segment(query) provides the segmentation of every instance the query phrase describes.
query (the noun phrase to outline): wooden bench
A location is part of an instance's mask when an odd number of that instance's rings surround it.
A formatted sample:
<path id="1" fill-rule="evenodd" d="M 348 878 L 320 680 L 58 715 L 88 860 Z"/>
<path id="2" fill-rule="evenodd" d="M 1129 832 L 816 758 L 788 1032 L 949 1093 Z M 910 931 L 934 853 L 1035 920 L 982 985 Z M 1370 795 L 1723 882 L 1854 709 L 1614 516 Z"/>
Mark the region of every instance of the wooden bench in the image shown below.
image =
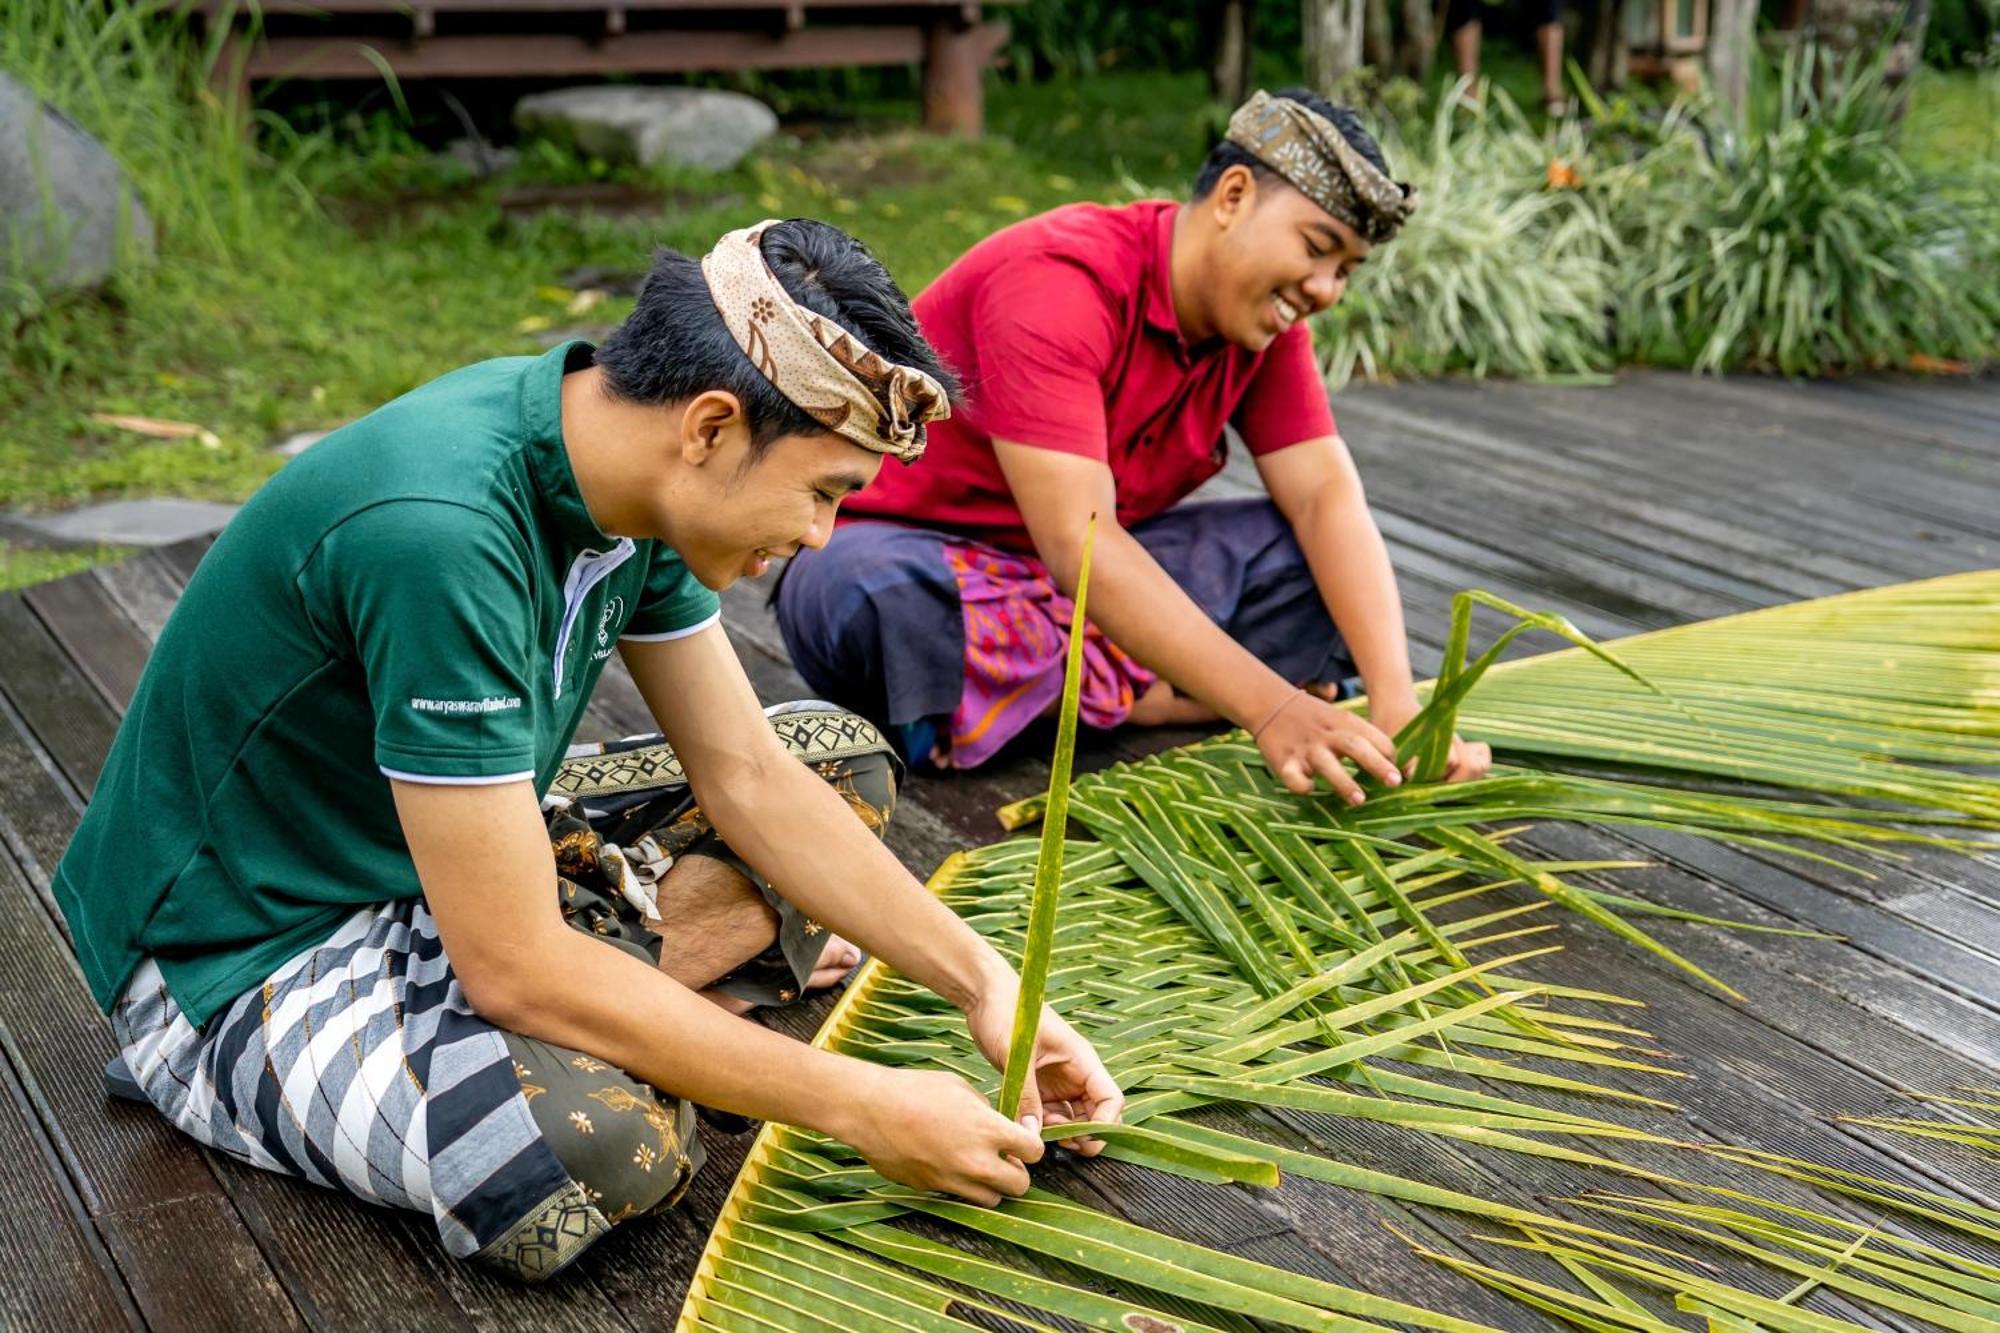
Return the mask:
<path id="1" fill-rule="evenodd" d="M 380 79 L 386 71 L 403 82 L 443 79 L 551 77 L 568 78 L 729 70 L 922 64 L 923 124 L 931 131 L 977 135 L 984 129 L 981 73 L 1010 33 L 1005 21 L 983 21 L 977 0 L 383 0 L 264 0 L 253 28 L 237 0 L 200 0 L 196 8 L 208 22 L 231 26 L 217 78 L 234 81 L 244 93 L 252 82 L 288 79 Z"/>

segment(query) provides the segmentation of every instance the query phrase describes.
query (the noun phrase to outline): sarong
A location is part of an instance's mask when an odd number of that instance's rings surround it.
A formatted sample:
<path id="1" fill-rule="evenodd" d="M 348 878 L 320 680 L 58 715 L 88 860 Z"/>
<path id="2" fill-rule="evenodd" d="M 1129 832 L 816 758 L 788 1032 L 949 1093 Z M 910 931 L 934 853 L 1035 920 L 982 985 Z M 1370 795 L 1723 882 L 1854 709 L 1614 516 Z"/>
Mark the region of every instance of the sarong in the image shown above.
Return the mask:
<path id="1" fill-rule="evenodd" d="M 672 1206 L 702 1162 L 694 1108 L 585 1053 L 535 1041 L 484 1021 L 469 1005 L 421 897 L 359 909 L 325 943 L 303 951 L 196 1030 L 171 998 L 153 959 L 142 964 L 110 1015 L 125 1074 L 164 1116 L 195 1139 L 252 1166 L 300 1176 L 369 1202 L 429 1213 L 447 1250 L 532 1281 L 551 1276 L 621 1221 Z M 648 887 L 681 854 L 734 858 L 694 807 L 676 757 L 656 736 L 597 747 L 566 761 L 552 789 L 549 821 L 565 923 L 657 964 L 662 944 L 642 909 Z M 816 702 L 770 710 L 777 731 L 879 834 L 894 808 L 895 767 L 879 731 L 851 714 Z M 779 941 L 723 983 L 735 994 L 794 1000 L 825 945 L 827 933 L 758 879 L 780 916 Z"/>
<path id="2" fill-rule="evenodd" d="M 786 568 L 775 597 L 780 627 L 796 667 L 812 689 L 889 729 L 909 763 L 923 763 L 934 741 L 949 743 L 951 766 L 965 769 L 987 761 L 1058 699 L 1073 610 L 1038 560 L 947 533 L 879 521 L 841 525 L 824 549 L 801 551 Z M 1130 529 L 1135 537 L 1214 623 L 1280 675 L 1297 684 L 1328 683 L 1352 694 L 1360 683 L 1289 525 L 1269 500 L 1243 499 L 1184 505 Z M 1124 721 L 1154 676 L 1091 627 L 1087 632 L 1080 719 L 1093 728 L 1109 729 Z"/>

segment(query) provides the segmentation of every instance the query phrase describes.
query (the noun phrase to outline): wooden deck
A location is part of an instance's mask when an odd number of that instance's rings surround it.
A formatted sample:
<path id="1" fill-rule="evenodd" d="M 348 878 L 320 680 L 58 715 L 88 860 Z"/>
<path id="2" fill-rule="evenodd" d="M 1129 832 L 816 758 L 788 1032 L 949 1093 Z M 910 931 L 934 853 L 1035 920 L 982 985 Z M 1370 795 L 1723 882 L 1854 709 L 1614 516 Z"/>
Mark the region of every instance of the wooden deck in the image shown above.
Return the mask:
<path id="1" fill-rule="evenodd" d="M 426 1219 L 375 1209 L 199 1151 L 143 1108 L 105 1102 L 98 1080 L 112 1043 L 74 965 L 47 885 L 157 633 L 202 549 L 191 543 L 0 598 L 0 1139 L 0 1192 L 15 1212 L 0 1234 L 0 1327 L 639 1329 L 669 1322 L 747 1138 L 712 1141 L 710 1167 L 679 1214 L 615 1234 L 553 1286 L 525 1291 L 445 1259 Z M 1336 404 L 1401 572 L 1420 670 L 1434 664 L 1449 594 L 1469 585 L 1568 614 L 1587 631 L 1607 637 L 1779 602 L 2000 563 L 2000 382 L 1787 384 L 1637 373 L 1608 390 L 1424 385 L 1345 392 Z M 1921 856 L 1869 879 L 1684 839 L 1547 829 L 1533 839 L 1552 856 L 1656 858 L 1659 868 L 1619 876 L 1618 887 L 1685 908 L 1837 932 L 1844 942 L 1665 928 L 1673 945 L 1747 990 L 1749 1003 L 1733 1006 L 1598 932 L 1568 928 L 1548 976 L 1647 1000 L 1649 1025 L 1693 1077 L 1672 1087 L 1692 1124 L 1664 1117 L 1661 1126 L 1820 1159 L 2000 1204 L 2000 1167 L 1954 1148 L 1830 1123 L 1832 1113 L 1905 1113 L 1900 1093 L 2000 1082 L 2000 861 Z M 1373 1200 L 1293 1178 L 1280 1191 L 1217 1190 L 1108 1163 L 1049 1170 L 1056 1187 L 1119 1209 L 1145 1198 L 1152 1223 L 1256 1257 L 1518 1328 L 1547 1327 L 1531 1312 L 1409 1257 Z M 1520 1202 L 1574 1189 L 1580 1178 L 1554 1164 L 1297 1115 L 1286 1125 L 1353 1160 Z M 997 837 L 992 809 L 1043 785 L 1046 765 L 1027 757 L 972 778 L 918 781 L 907 794 L 890 841 L 919 874 L 957 847 Z M 767 701 L 801 694 L 758 589 L 744 586 L 724 599 L 738 648 Z M 588 725 L 604 736 L 649 729 L 635 690 L 621 675 L 601 687 Z M 1129 738 L 1089 745 L 1087 764 L 1137 752 Z M 1245 476 L 1232 469 L 1213 492 L 1242 491 Z M 1670 1166 L 1684 1174 L 1718 1169 L 1681 1157 Z"/>

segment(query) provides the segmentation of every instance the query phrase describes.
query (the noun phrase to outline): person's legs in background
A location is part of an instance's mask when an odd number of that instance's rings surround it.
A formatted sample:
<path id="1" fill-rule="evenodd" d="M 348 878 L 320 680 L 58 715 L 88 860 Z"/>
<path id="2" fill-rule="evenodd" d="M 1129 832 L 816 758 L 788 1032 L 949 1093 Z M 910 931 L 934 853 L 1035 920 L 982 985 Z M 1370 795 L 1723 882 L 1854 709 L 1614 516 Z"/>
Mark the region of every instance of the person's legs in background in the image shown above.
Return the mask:
<path id="1" fill-rule="evenodd" d="M 1543 10 L 1536 31 L 1536 42 L 1540 68 L 1542 101 L 1545 112 L 1552 117 L 1567 115 L 1569 108 L 1563 87 L 1563 61 L 1564 35 L 1561 0 L 1540 0 Z"/>
<path id="2" fill-rule="evenodd" d="M 1480 15 L 1481 0 L 1449 0 L 1445 26 L 1451 45 L 1458 78 L 1472 82 L 1464 94 L 1471 100 L 1478 101 L 1477 81 L 1479 76 L 1483 25 Z"/>

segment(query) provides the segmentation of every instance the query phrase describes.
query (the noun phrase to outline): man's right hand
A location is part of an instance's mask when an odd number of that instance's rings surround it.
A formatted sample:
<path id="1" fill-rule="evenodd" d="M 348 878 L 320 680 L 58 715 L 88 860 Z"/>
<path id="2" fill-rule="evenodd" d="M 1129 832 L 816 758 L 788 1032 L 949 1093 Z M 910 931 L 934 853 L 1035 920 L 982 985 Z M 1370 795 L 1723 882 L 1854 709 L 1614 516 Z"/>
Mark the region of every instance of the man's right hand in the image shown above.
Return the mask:
<path id="1" fill-rule="evenodd" d="M 1258 733 L 1255 741 L 1273 773 L 1295 794 L 1308 794 L 1321 779 L 1351 804 L 1363 801 L 1362 789 L 1340 762 L 1343 757 L 1351 759 L 1363 770 L 1389 786 L 1401 785 L 1402 776 L 1397 767 L 1394 741 L 1364 718 L 1336 707 L 1309 692 L 1300 691 L 1285 701 Z"/>
<path id="2" fill-rule="evenodd" d="M 857 1150 L 874 1170 L 888 1179 L 913 1188 L 951 1193 L 981 1206 L 995 1206 L 1002 1197 L 1025 1194 L 1030 1182 L 1025 1164 L 1040 1160 L 1045 1147 L 1037 1129 L 1005 1120 L 966 1080 L 948 1072 L 870 1068 L 853 1102 L 828 1131 Z"/>

